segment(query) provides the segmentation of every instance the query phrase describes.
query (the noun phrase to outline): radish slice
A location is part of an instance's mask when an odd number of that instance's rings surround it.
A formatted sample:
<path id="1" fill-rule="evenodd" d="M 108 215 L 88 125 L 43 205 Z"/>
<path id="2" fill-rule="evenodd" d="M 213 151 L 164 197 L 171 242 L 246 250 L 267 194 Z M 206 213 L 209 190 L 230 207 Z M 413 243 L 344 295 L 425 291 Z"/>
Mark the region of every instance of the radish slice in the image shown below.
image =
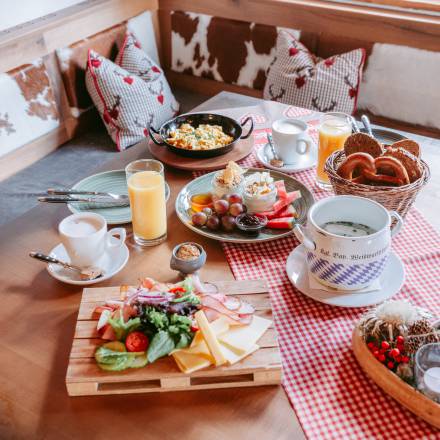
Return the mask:
<path id="1" fill-rule="evenodd" d="M 240 320 L 239 322 L 244 325 L 248 325 L 252 322 L 253 318 L 253 314 L 240 314 Z"/>
<path id="2" fill-rule="evenodd" d="M 217 287 L 209 283 L 203 283 L 200 279 L 198 275 L 191 275 L 190 276 L 192 280 L 194 289 L 195 289 L 196 293 L 208 294 L 212 294 L 217 293 Z"/>
<path id="3" fill-rule="evenodd" d="M 227 296 L 225 299 L 224 303 L 223 301 L 224 306 L 230 310 L 235 311 L 238 313 L 240 313 L 239 309 L 240 310 L 242 306 L 242 304 L 241 300 L 235 297 Z M 246 313 L 248 312 L 244 312 L 242 313 Z"/>
<path id="4" fill-rule="evenodd" d="M 252 314 L 255 312 L 255 308 L 250 304 L 246 302 L 241 302 L 241 306 L 237 311 L 237 312 L 240 316 L 244 314 L 246 315 L 248 314 Z"/>

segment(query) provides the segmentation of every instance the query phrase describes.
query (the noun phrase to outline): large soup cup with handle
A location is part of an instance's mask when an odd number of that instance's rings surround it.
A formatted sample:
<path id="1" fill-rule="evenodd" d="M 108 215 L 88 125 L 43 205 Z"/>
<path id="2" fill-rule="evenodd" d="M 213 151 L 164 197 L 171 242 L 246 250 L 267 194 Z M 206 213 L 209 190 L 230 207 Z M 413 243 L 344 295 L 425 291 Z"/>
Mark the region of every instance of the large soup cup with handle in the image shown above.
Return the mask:
<path id="1" fill-rule="evenodd" d="M 341 290 L 352 291 L 366 288 L 381 276 L 386 266 L 391 246 L 391 238 L 399 232 L 403 224 L 402 218 L 394 211 L 389 211 L 377 202 L 361 197 L 345 195 L 341 195 L 323 199 L 315 203 L 310 209 L 308 213 L 306 229 L 298 224 L 294 230 L 296 236 L 306 249 L 307 265 L 310 273 L 317 281 L 326 286 Z M 331 233 L 323 228 L 326 223 L 338 221 L 349 222 L 365 225 L 375 231 L 371 234 L 360 236 L 344 236 Z M 392 227 L 392 219 L 396 221 Z"/>

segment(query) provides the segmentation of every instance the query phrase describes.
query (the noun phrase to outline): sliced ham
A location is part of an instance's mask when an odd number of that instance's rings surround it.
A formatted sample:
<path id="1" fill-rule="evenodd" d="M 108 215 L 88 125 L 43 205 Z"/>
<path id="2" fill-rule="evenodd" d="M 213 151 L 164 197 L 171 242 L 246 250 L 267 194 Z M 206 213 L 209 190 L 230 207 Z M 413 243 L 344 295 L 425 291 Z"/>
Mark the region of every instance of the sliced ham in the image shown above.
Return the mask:
<path id="1" fill-rule="evenodd" d="M 217 318 L 220 315 L 227 317 L 231 325 L 244 325 L 250 323 L 252 319 L 253 307 L 246 303 L 241 302 L 240 308 L 237 310 L 243 309 L 243 313 L 238 313 L 237 311 L 228 309 L 225 304 L 220 301 L 212 295 L 203 295 L 201 298 L 202 305 L 204 311 L 208 310 L 213 310 L 217 312 Z M 210 311 L 209 313 L 211 317 L 215 317 L 216 315 Z"/>

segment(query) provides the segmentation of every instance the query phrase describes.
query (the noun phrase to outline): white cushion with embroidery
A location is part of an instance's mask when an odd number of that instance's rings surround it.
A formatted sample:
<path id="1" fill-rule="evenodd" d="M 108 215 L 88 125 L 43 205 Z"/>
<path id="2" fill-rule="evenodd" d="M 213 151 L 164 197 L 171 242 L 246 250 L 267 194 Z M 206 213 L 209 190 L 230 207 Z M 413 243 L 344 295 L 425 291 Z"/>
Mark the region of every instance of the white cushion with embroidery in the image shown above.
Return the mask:
<path id="1" fill-rule="evenodd" d="M 276 55 L 269 68 L 264 90 L 264 99 L 277 101 L 296 106 L 323 112 L 336 111 L 352 114 L 355 112 L 359 86 L 362 74 L 362 70 L 365 58 L 365 50 L 361 48 L 340 55 L 336 55 L 324 60 L 316 57 L 301 43 L 288 32 L 280 29 L 277 40 Z"/>
<path id="2" fill-rule="evenodd" d="M 148 136 L 148 127 L 152 125 L 157 128 L 166 121 L 170 119 L 177 113 L 179 106 L 173 95 L 162 71 L 138 46 L 135 40 L 131 35 L 127 35 L 121 50 L 116 59 L 120 66 L 90 50 L 88 56 L 88 66 L 86 74 L 86 83 L 87 89 L 95 105 L 105 124 L 109 134 L 117 145 L 119 150 L 123 150 Z"/>

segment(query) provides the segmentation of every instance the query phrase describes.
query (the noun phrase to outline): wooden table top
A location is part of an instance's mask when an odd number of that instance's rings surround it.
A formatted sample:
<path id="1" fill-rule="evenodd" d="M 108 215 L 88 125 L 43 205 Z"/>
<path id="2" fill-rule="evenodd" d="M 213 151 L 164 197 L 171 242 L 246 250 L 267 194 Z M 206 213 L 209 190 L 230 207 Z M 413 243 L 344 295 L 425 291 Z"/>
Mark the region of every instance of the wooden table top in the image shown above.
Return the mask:
<path id="1" fill-rule="evenodd" d="M 127 438 L 134 436 L 144 439 L 251 439 L 260 438 L 263 433 L 264 439 L 300 439 L 304 436 L 282 387 L 237 388 L 188 392 L 68 398 L 65 386 L 65 376 L 81 293 L 81 288 L 63 284 L 50 277 L 42 264 L 28 257 L 29 250 L 48 251 L 58 244 L 57 225 L 69 212 L 65 206 L 43 205 L 35 208 L 16 220 L 0 229 L 0 279 L 2 288 L 0 314 L 0 439 L 26 439 Z M 168 203 L 168 240 L 157 247 L 144 250 L 131 246 L 129 264 L 115 277 L 98 285 L 106 286 L 135 283 L 139 276 L 152 276 L 163 281 L 175 277 L 169 266 L 170 250 L 181 241 L 196 240 L 204 246 L 208 254 L 208 262 L 200 275 L 205 280 L 233 279 L 219 243 L 196 235 L 179 222 L 174 212 L 174 200 L 181 187 L 191 179 L 191 173 L 166 169 L 166 178 L 171 188 L 171 197 Z M 133 159 L 149 157 L 145 142 L 122 153 L 102 169 L 120 169 Z M 220 108 L 225 103 L 230 106 L 252 105 L 237 95 L 222 93 L 197 110 Z"/>

